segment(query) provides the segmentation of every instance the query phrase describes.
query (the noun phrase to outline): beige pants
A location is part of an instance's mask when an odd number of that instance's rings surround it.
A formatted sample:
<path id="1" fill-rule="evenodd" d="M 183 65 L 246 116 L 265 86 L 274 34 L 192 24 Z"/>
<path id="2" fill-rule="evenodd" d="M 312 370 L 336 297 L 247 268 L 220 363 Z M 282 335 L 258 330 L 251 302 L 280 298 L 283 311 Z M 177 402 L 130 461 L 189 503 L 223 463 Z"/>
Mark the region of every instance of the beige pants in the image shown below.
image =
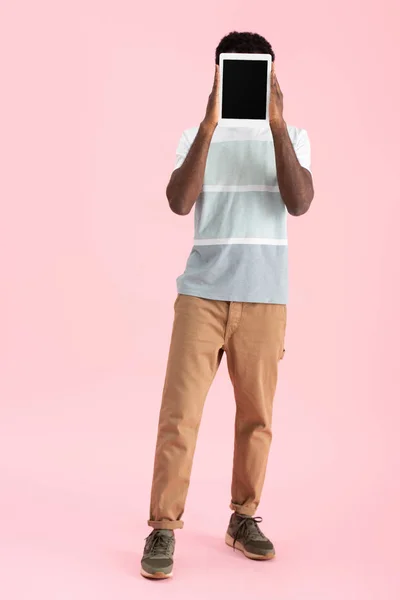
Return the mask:
<path id="1" fill-rule="evenodd" d="M 149 526 L 156 528 L 174 529 L 183 527 L 182 517 L 188 490 L 197 436 L 205 399 L 225 351 L 229 372 L 234 390 L 236 405 L 235 438 L 231 504 L 231 509 L 252 516 L 258 507 L 264 481 L 271 440 L 272 407 L 277 381 L 278 364 L 284 353 L 284 341 L 286 325 L 286 305 L 217 301 L 179 294 L 174 306 L 175 315 L 160 415 L 152 487 Z"/>

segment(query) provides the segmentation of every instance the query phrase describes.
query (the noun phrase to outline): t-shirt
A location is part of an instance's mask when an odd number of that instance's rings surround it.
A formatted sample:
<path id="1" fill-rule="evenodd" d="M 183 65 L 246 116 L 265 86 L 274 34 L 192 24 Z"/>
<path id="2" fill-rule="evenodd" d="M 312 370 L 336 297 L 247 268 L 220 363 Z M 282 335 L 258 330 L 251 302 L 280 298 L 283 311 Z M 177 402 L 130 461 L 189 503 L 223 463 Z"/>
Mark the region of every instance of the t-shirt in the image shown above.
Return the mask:
<path id="1" fill-rule="evenodd" d="M 178 293 L 210 299 L 229 301 L 286 304 L 288 299 L 288 266 L 287 211 L 278 187 L 274 147 L 271 129 L 267 126 L 261 128 L 216 126 L 209 149 L 202 189 L 195 205 L 193 246 L 184 272 L 177 280 Z M 288 126 L 288 132 L 301 165 L 311 171 L 310 142 L 305 129 Z M 193 127 L 182 132 L 176 152 L 175 168 L 181 166 L 198 131 L 198 127 Z"/>

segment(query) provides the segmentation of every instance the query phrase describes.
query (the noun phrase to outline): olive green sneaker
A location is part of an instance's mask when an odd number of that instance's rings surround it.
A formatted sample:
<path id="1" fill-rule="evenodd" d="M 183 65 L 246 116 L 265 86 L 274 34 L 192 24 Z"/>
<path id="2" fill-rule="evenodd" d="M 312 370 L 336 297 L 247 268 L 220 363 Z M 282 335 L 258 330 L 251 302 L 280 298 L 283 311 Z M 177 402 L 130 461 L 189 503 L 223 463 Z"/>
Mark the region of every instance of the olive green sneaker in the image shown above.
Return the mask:
<path id="1" fill-rule="evenodd" d="M 141 575 L 147 578 L 154 579 L 164 579 L 172 577 L 173 563 L 173 556 L 175 548 L 175 536 L 173 530 L 159 529 L 154 529 L 147 538 L 141 563 Z"/>
<path id="2" fill-rule="evenodd" d="M 275 554 L 275 550 L 271 541 L 263 534 L 258 525 L 262 521 L 262 517 L 250 517 L 236 513 L 232 513 L 225 540 L 227 544 L 235 549 L 236 548 L 243 552 L 246 557 L 256 560 L 268 560 L 274 558 Z"/>

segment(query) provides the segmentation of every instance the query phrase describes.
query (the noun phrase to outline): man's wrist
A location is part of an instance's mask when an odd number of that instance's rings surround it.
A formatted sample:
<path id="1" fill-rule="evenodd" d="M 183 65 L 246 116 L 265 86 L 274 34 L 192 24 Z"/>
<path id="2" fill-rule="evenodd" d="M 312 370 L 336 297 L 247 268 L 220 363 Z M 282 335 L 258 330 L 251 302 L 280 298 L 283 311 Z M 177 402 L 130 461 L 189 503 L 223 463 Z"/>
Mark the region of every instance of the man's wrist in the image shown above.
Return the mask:
<path id="1" fill-rule="evenodd" d="M 275 119 L 271 121 L 270 122 L 270 127 L 272 131 L 272 133 L 279 133 L 285 130 L 287 127 L 285 120 L 283 118 Z"/>
<path id="2" fill-rule="evenodd" d="M 209 122 L 205 120 L 203 120 L 200 124 L 200 130 L 206 135 L 212 136 L 216 128 L 217 124 L 214 124 Z"/>

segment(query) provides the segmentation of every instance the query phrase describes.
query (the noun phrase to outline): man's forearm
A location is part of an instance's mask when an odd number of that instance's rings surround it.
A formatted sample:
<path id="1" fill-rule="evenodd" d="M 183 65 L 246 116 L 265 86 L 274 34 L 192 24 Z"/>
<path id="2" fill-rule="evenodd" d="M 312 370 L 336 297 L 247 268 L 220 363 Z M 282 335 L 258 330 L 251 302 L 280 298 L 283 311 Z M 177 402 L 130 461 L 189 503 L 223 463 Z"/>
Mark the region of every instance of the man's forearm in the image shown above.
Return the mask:
<path id="1" fill-rule="evenodd" d="M 203 121 L 200 125 L 198 132 L 188 153 L 181 167 L 173 171 L 172 175 L 167 187 L 166 193 L 171 210 L 175 213 L 181 215 L 188 215 L 200 194 L 203 184 L 205 170 L 209 148 L 215 127 L 209 125 Z"/>
<path id="2" fill-rule="evenodd" d="M 304 214 L 309 208 L 314 195 L 312 177 L 309 171 L 301 166 L 297 157 L 287 129 L 286 123 L 283 121 L 276 124 L 271 124 L 271 129 L 273 136 L 278 183 L 282 199 L 291 215 L 298 216 Z"/>

